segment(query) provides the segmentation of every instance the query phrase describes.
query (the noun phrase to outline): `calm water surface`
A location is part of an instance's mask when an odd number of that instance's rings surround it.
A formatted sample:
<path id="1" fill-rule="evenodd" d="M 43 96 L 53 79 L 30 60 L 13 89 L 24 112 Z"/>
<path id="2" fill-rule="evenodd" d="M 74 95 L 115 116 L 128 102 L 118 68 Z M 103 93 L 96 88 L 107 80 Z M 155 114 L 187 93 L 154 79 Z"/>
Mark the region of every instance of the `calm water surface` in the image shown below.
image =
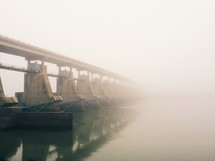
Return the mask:
<path id="1" fill-rule="evenodd" d="M 75 116 L 75 126 L 73 130 L 66 131 L 54 130 L 15 130 L 0 132 L 0 160 L 21 161 L 27 161 L 31 160 L 38 161 L 183 161 L 215 161 L 215 116 L 215 97 L 211 96 L 199 97 L 150 99 L 145 100 L 141 103 L 136 103 L 132 105 L 128 105 L 122 109 L 118 110 L 114 108 L 108 110 L 92 111 L 84 114 L 78 113 Z M 129 115 L 132 111 L 124 109 L 128 107 L 139 111 L 134 115 Z"/>

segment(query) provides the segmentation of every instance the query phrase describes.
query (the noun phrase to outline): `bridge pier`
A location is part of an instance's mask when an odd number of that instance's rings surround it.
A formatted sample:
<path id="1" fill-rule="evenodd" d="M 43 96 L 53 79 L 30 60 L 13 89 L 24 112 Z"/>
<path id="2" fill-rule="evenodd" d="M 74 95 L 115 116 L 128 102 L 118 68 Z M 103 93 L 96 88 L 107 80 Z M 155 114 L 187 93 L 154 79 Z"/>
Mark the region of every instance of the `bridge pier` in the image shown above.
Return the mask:
<path id="1" fill-rule="evenodd" d="M 92 86 L 94 90 L 96 96 L 101 97 L 106 97 L 104 89 L 102 85 L 102 76 L 99 75 L 99 78 L 93 78 L 93 75 L 92 78 Z"/>
<path id="2" fill-rule="evenodd" d="M 86 98 L 90 98 L 95 97 L 95 93 L 92 85 L 90 79 L 89 72 L 86 72 L 89 74 L 85 75 L 87 74 L 80 74 L 80 73 L 79 71 L 78 85 L 77 83 L 78 87 L 78 90 L 81 96 L 85 96 Z"/>
<path id="3" fill-rule="evenodd" d="M 104 81 L 103 83 L 103 87 L 105 95 L 108 97 L 114 97 L 115 95 L 113 90 L 113 86 L 112 83 L 111 83 L 108 81 Z"/>
<path id="4" fill-rule="evenodd" d="M 15 97 L 5 97 L 4 91 L 3 89 L 3 85 L 1 80 L 1 76 L 0 78 L 0 129 L 11 128 L 9 127 L 14 127 L 16 123 L 16 116 L 18 111 L 19 113 L 19 110 L 14 108 L 15 109 L 7 108 L 14 105 L 18 103 L 17 98 Z"/>
<path id="5" fill-rule="evenodd" d="M 116 81 L 116 79 L 114 82 L 110 82 L 110 80 L 106 81 L 103 83 L 103 85 L 104 91 L 106 95 L 110 100 L 111 103 L 114 104 L 118 104 L 120 100 L 120 98 L 119 100 L 120 94 L 118 92 L 118 87 Z"/>
<path id="6" fill-rule="evenodd" d="M 85 100 L 83 97 L 81 97 L 78 95 L 77 86 L 73 77 L 72 67 L 70 67 L 69 71 L 65 70 L 61 70 L 61 67 L 59 67 L 59 73 L 60 77 L 57 80 L 57 95 L 61 95 L 62 96 L 64 101 L 58 106 L 62 107 L 60 109 L 61 112 L 66 112 L 71 111 L 69 112 L 79 111 L 83 111 L 84 109 L 82 101 Z"/>
<path id="7" fill-rule="evenodd" d="M 102 107 L 102 100 L 97 94 L 96 96 L 95 90 L 93 86 L 93 84 L 91 80 L 89 79 L 93 77 L 90 77 L 90 72 L 87 72 L 87 76 L 86 74 L 79 74 L 78 87 L 79 94 L 86 97 L 86 101 L 85 99 L 84 104 L 85 109 L 89 109 L 100 108 Z"/>
<path id="8" fill-rule="evenodd" d="M 0 108 L 4 103 L 5 105 L 6 100 L 4 92 L 2 83 L 1 78 L 0 76 Z"/>
<path id="9" fill-rule="evenodd" d="M 63 96 L 61 97 L 66 101 L 71 101 L 73 99 L 78 97 L 77 86 L 76 88 L 75 79 L 74 81 L 73 76 L 72 70 L 71 66 L 69 71 L 63 70 L 62 71 L 60 66 L 59 69 L 59 76 L 60 76 L 57 80 L 57 95 Z"/>
<path id="10" fill-rule="evenodd" d="M 25 74 L 24 85 L 24 91 L 23 98 L 24 99 L 21 101 L 27 105 L 33 106 L 31 105 L 36 105 L 52 101 L 60 100 L 62 98 L 56 97 L 58 96 L 53 96 L 50 83 L 48 79 L 47 71 L 46 66 L 45 67 L 43 60 L 41 64 L 33 63 L 28 62 L 28 69 L 31 70 L 36 71 L 34 72 Z"/>
<path id="11" fill-rule="evenodd" d="M 0 78 L 0 107 L 6 104 L 14 104 L 18 103 L 18 101 L 16 97 L 6 97 L 4 93 L 3 85 L 1 80 L 1 76 Z"/>

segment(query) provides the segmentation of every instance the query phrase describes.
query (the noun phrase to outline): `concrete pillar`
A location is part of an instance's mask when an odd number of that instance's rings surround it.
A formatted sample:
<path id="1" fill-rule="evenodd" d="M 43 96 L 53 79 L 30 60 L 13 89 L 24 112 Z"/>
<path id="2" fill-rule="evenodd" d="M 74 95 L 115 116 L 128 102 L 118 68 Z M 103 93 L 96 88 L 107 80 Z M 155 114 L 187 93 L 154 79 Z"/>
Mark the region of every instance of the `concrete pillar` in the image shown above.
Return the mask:
<path id="1" fill-rule="evenodd" d="M 90 72 L 88 70 L 87 72 L 88 80 L 91 80 Z"/>
<path id="2" fill-rule="evenodd" d="M 110 83 L 109 84 L 109 92 L 110 92 L 112 97 L 117 97 L 116 88 L 116 84 L 112 82 Z"/>
<path id="3" fill-rule="evenodd" d="M 59 75 L 62 76 L 58 78 L 57 81 L 57 95 L 58 95 L 62 96 L 65 101 L 71 101 L 73 99 L 78 96 L 77 88 L 75 82 L 75 80 L 73 78 L 72 68 L 71 67 L 69 71 L 64 70 L 64 71 L 60 69 L 60 66 L 59 69 Z"/>
<path id="4" fill-rule="evenodd" d="M 109 97 L 113 97 L 114 96 L 113 85 L 114 84 L 110 83 L 110 79 L 106 79 L 108 80 L 104 80 L 102 83 L 102 86 L 105 96 Z"/>
<path id="5" fill-rule="evenodd" d="M 2 106 L 5 102 L 6 100 L 4 92 L 2 83 L 1 78 L 0 76 L 0 106 Z"/>
<path id="6" fill-rule="evenodd" d="M 105 92 L 103 84 L 101 78 L 100 74 L 99 77 L 100 78 L 93 78 L 92 83 L 93 88 L 96 96 L 103 97 L 107 96 Z"/>
<path id="7" fill-rule="evenodd" d="M 84 74 L 80 74 L 78 80 L 79 78 L 78 83 L 78 93 L 82 96 L 86 96 L 84 97 L 91 98 L 95 96 L 95 95 L 91 82 L 89 79 L 89 75 Z"/>
<path id="8" fill-rule="evenodd" d="M 51 100 L 53 96 L 49 80 L 48 79 L 47 71 L 43 61 L 42 60 L 42 64 L 33 63 L 29 63 L 28 69 L 36 72 L 33 72 L 25 74 L 24 85 L 23 103 L 24 103 L 27 105 L 36 105 L 50 101 L 50 98 Z"/>
<path id="9" fill-rule="evenodd" d="M 76 69 L 78 70 L 78 78 L 80 78 L 80 70 Z"/>
<path id="10" fill-rule="evenodd" d="M 93 73 L 88 73 L 89 75 L 89 80 L 91 80 L 92 82 L 93 78 Z"/>
<path id="11" fill-rule="evenodd" d="M 126 87 L 120 79 L 119 82 L 116 87 L 116 90 L 118 94 L 118 96 L 123 98 L 127 95 L 125 94 L 128 94 L 128 91 Z"/>
<path id="12" fill-rule="evenodd" d="M 0 107 L 5 104 L 11 104 L 18 103 L 18 101 L 16 97 L 5 97 L 3 86 L 1 79 L 1 76 L 0 79 Z"/>

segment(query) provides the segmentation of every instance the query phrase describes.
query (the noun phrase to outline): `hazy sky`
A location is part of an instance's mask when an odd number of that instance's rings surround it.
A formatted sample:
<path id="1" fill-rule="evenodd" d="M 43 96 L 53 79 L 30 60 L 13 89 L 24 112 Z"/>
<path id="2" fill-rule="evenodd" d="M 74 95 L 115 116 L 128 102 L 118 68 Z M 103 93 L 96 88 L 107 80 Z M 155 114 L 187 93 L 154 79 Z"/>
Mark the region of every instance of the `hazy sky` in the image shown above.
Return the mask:
<path id="1" fill-rule="evenodd" d="M 68 0 L 0 0 L 0 17 L 1 21 L 0 30 L 0 34 L 32 44 L 67 56 L 81 60 L 126 76 L 142 84 L 146 92 L 155 92 L 159 93 L 171 91 L 189 92 L 203 92 L 207 91 L 215 93 L 215 34 L 215 1 L 211 0 L 147 0 L 80 0 L 78 1 Z M 13 76 L 11 72 L 0 70 L 0 74 L 5 84 L 6 93 L 10 93 L 10 88 L 17 84 L 15 88 L 22 88 L 19 84 L 23 74 L 17 73 Z M 0 62 L 19 65 L 24 63 L 19 59 L 10 59 L 0 52 Z M 9 79 L 13 77 L 18 79 Z"/>

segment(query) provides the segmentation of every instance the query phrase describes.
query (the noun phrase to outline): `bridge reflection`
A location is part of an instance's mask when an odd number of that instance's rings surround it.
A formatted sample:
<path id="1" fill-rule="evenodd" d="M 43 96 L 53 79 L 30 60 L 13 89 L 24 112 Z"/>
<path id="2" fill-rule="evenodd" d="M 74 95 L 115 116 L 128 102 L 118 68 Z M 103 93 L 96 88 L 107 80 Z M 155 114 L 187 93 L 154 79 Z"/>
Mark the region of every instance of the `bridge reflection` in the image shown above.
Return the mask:
<path id="1" fill-rule="evenodd" d="M 96 151 L 103 145 L 113 138 L 118 131 L 127 125 L 128 122 L 130 122 L 131 116 L 129 109 L 112 108 L 106 109 L 93 110 L 86 113 L 80 112 L 74 113 L 74 129 L 66 131 L 50 130 L 18 130 L 4 131 L 0 132 L 0 160 L 11 160 L 12 157 L 21 158 L 20 160 L 25 161 L 44 161 L 53 160 L 57 161 L 62 160 L 64 161 L 69 160 L 80 161 L 90 156 L 94 152 Z M 20 152 L 17 151 L 21 148 Z"/>

